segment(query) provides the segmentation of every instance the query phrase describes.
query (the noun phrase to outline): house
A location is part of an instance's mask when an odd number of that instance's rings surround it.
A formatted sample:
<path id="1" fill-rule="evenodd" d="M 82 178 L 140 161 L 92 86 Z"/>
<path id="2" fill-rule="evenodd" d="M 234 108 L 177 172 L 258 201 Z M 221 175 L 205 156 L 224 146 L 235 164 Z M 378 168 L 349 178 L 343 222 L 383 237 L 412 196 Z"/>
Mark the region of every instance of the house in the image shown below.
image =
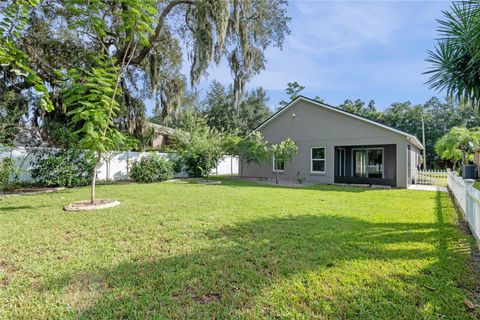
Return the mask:
<path id="1" fill-rule="evenodd" d="M 169 127 L 150 122 L 147 122 L 146 125 L 147 128 L 151 128 L 153 130 L 153 134 L 151 142 L 149 147 L 155 149 L 161 149 L 163 145 L 164 146 L 169 146 L 171 143 L 170 139 L 173 134 L 174 130 L 174 129 Z"/>
<path id="2" fill-rule="evenodd" d="M 420 152 L 424 148 L 415 136 L 391 127 L 320 102 L 300 96 L 266 120 L 256 130 L 261 132 L 266 140 L 272 143 L 278 143 L 287 138 L 291 138 L 296 142 L 299 152 L 294 156 L 292 161 L 286 165 L 279 159 L 271 159 L 259 165 L 253 164 L 245 165 L 242 175 L 250 177 L 275 178 L 274 165 L 280 171 L 279 177 L 283 180 L 295 180 L 299 177 L 305 177 L 307 182 L 332 184 L 333 183 L 383 185 L 401 188 L 405 188 L 413 182 L 420 160 Z"/>

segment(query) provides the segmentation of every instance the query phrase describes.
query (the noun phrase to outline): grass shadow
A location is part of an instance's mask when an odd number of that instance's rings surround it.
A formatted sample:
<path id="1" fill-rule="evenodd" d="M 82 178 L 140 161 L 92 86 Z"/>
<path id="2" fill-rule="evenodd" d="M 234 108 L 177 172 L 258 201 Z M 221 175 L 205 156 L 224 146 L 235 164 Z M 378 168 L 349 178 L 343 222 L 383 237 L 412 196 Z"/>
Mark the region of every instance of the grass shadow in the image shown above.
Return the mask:
<path id="1" fill-rule="evenodd" d="M 9 213 L 14 211 L 18 211 L 28 209 L 38 209 L 46 206 L 35 206 L 25 205 L 23 206 L 0 206 L 0 214 L 5 213 Z"/>
<path id="2" fill-rule="evenodd" d="M 302 190 L 315 190 L 328 191 L 345 192 L 358 193 L 372 191 L 379 191 L 384 189 L 375 190 L 368 188 L 358 187 L 340 186 L 328 184 L 315 184 L 292 186 L 284 185 L 280 184 L 264 183 L 259 181 L 243 180 L 245 179 L 226 177 L 210 177 L 210 181 L 221 181 L 221 184 L 216 184 L 208 185 L 206 186 L 223 187 L 254 187 L 263 188 L 284 189 L 301 191 Z M 205 184 L 199 183 L 200 178 L 189 178 L 187 179 L 178 179 L 177 182 L 179 182 L 194 185 L 205 186 Z M 388 192 L 388 189 L 383 190 Z"/>
<path id="3" fill-rule="evenodd" d="M 458 276 L 464 254 L 461 250 L 450 250 L 449 246 L 458 238 L 457 230 L 443 220 L 443 200 L 440 195 L 435 211 L 437 223 L 370 223 L 361 219 L 331 215 L 318 216 L 304 215 L 281 218 L 262 218 L 212 230 L 194 236 L 208 239 L 209 246 L 172 256 L 163 252 L 148 256 L 140 256 L 111 268 L 93 269 L 89 272 L 102 280 L 104 289 L 87 308 L 76 310 L 79 318 L 180 318 L 184 319 L 203 318 L 322 318 L 326 319 L 405 318 L 455 318 L 463 314 L 462 293 L 456 286 L 466 280 Z M 44 290 L 61 290 L 68 287 L 71 291 L 71 281 L 79 275 L 73 273 L 49 282 Z"/>

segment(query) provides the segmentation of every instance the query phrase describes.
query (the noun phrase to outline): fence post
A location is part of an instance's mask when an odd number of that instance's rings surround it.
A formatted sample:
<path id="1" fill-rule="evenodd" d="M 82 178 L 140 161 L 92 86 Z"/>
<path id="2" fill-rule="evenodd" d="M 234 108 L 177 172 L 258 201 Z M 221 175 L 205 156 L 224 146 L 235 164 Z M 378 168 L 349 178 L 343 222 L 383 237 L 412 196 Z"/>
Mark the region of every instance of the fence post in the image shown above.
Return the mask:
<path id="1" fill-rule="evenodd" d="M 465 189 L 465 214 L 467 218 L 467 221 L 470 222 L 470 219 L 473 208 L 472 205 L 472 198 L 471 200 L 469 189 L 474 186 L 473 185 L 475 181 L 476 180 L 470 179 L 464 179 Z"/>

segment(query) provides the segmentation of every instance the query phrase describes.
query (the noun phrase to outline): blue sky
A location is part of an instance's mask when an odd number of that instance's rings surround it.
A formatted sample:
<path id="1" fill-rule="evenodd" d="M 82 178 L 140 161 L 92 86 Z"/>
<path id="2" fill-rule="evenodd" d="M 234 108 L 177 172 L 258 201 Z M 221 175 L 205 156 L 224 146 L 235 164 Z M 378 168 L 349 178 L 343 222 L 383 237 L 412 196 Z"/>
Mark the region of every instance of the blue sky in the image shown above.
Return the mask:
<path id="1" fill-rule="evenodd" d="M 378 109 L 383 109 L 393 102 L 411 101 L 413 103 L 423 103 L 434 95 L 443 96 L 424 85 L 427 78 L 422 73 L 429 67 L 425 61 L 427 49 L 432 49 L 435 43 L 437 24 L 435 20 L 442 17 L 441 11 L 449 8 L 450 1 L 345 1 L 291 0 L 287 11 L 292 18 L 290 25 L 291 33 L 286 40 L 283 50 L 269 48 L 266 52 L 267 63 L 266 69 L 249 83 L 248 88 L 262 86 L 268 91 L 270 109 L 274 110 L 280 100 L 287 98 L 284 92 L 287 82 L 297 81 L 306 87 L 303 94 L 312 98 L 318 95 L 330 104 L 337 105 L 347 99 L 375 100 Z M 202 95 L 211 81 L 215 79 L 225 84 L 231 83 L 231 74 L 226 64 L 209 68 L 209 77 L 202 80 L 198 87 Z M 189 66 L 184 66 L 186 72 Z"/>

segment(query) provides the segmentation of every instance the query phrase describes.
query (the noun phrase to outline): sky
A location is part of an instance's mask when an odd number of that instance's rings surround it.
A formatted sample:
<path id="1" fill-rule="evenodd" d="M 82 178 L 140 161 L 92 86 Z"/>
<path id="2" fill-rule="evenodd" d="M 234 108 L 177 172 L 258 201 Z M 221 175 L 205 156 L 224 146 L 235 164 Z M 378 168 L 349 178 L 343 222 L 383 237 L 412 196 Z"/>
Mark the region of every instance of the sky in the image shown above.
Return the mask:
<path id="1" fill-rule="evenodd" d="M 268 105 L 274 111 L 281 99 L 289 100 L 284 92 L 288 82 L 296 81 L 306 87 L 302 94 L 312 98 L 319 95 L 326 103 L 337 105 L 348 99 L 375 100 L 377 108 L 382 110 L 394 102 L 402 102 L 423 103 L 433 96 L 443 97 L 442 93 L 436 92 L 424 84 L 428 77 L 422 74 L 430 66 L 425 61 L 427 50 L 432 49 L 438 36 L 436 19 L 442 18 L 442 10 L 448 10 L 451 1 L 334 1 L 312 0 L 289 0 L 288 14 L 292 19 L 289 25 L 291 32 L 284 43 L 283 50 L 276 48 L 268 48 L 265 53 L 267 61 L 265 69 L 250 81 L 248 88 L 260 86 L 267 90 L 269 99 Z M 227 64 L 223 63 L 218 66 L 211 66 L 208 71 L 209 75 L 198 84 L 199 94 L 204 95 L 210 82 L 216 79 L 227 86 L 233 81 Z M 184 65 L 184 70 L 188 75 L 188 65 Z"/>

